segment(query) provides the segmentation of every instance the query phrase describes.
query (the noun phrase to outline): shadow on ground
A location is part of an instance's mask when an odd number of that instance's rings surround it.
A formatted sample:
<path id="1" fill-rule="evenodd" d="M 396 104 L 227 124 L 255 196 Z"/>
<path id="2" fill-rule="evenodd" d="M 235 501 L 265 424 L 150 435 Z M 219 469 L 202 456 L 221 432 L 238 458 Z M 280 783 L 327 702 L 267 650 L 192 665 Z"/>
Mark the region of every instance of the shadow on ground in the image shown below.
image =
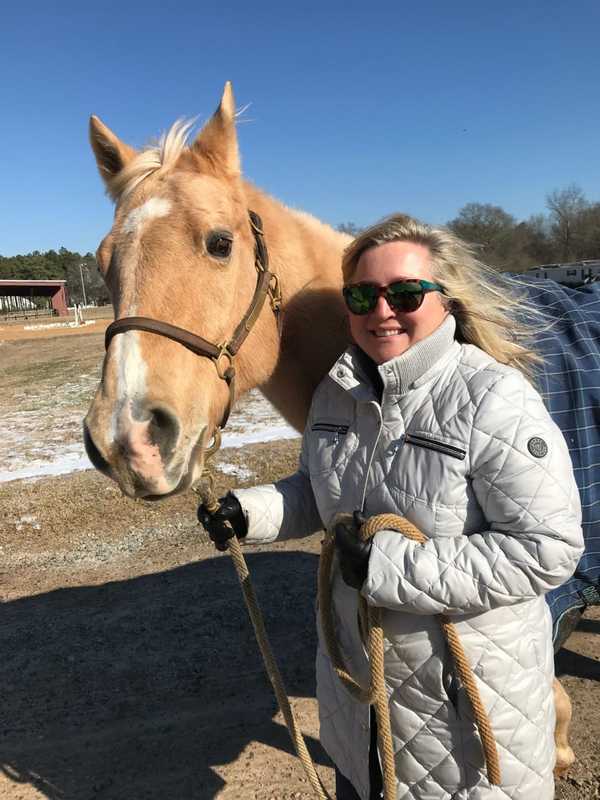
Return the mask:
<path id="1" fill-rule="evenodd" d="M 569 676 L 593 680 L 600 682 L 600 662 L 593 658 L 573 651 L 564 647 L 555 655 L 555 661 L 556 675 L 559 677 Z"/>
<path id="2" fill-rule="evenodd" d="M 264 671 L 230 559 L 218 557 L 158 574 L 100 586 L 63 589 L 6 603 L 0 609 L 0 686 L 0 766 L 13 781 L 31 784 L 50 800 L 130 800 L 175 798 L 185 800 L 213 797 L 224 783 L 212 767 L 234 761 L 253 739 L 287 751 L 291 749 L 285 728 L 273 721 L 276 708 L 271 688 Z M 266 623 L 291 695 L 314 697 L 314 603 L 317 558 L 311 554 L 275 552 L 249 555 L 248 561 L 266 617 Z M 317 741 L 307 742 L 317 763 L 328 763 Z"/>

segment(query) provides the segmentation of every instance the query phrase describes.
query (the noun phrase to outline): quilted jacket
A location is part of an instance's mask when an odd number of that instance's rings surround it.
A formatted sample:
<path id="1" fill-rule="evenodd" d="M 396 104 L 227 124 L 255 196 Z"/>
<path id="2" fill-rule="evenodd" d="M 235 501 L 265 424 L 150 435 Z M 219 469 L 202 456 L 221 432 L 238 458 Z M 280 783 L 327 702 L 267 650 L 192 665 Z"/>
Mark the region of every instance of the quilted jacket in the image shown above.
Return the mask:
<path id="1" fill-rule="evenodd" d="M 405 516 L 429 538 L 422 546 L 389 530 L 375 535 L 366 579 L 361 591 L 369 604 L 384 608 L 385 669 L 395 753 L 398 800 L 552 800 L 554 766 L 551 619 L 543 594 L 571 576 L 583 549 L 579 497 L 566 444 L 538 395 L 518 371 L 499 364 L 476 347 L 454 341 L 455 321 L 449 316 L 435 332 L 402 355 L 377 368 L 384 388 L 377 392 L 358 348 L 346 350 L 316 391 L 304 435 L 299 471 L 276 484 L 236 491 L 249 523 L 248 543 L 303 536 L 329 525 L 337 512 L 361 509 L 367 516 L 388 511 Z M 343 774 L 352 782 L 362 800 L 368 800 L 369 708 L 353 700 L 334 675 L 319 631 L 317 686 L 322 744 Z M 466 694 L 455 673 L 436 615 L 448 614 L 456 625 L 498 744 L 502 781 L 499 787 L 489 786 L 480 742 Z M 332 576 L 335 628 L 347 664 L 355 678 L 367 684 L 368 665 L 357 622 L 357 592 L 344 584 L 336 564 Z"/>

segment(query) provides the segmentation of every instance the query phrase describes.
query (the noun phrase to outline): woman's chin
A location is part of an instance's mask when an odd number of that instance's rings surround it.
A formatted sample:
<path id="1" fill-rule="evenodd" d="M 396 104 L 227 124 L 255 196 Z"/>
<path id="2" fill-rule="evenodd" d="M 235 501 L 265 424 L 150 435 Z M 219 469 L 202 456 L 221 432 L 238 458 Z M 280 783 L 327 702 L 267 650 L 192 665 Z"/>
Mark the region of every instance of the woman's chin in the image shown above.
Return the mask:
<path id="1" fill-rule="evenodd" d="M 384 363 L 403 354 L 409 348 L 411 343 L 406 333 L 402 333 L 393 336 L 383 337 L 372 337 L 366 345 L 369 347 L 363 347 L 372 360 L 379 364 Z"/>

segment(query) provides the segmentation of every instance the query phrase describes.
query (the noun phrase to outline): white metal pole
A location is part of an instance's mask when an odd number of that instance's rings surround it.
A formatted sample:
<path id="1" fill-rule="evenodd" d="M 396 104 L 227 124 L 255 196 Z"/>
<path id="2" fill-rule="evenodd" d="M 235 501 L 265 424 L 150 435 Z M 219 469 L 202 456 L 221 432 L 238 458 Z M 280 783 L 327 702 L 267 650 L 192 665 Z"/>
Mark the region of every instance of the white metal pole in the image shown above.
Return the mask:
<path id="1" fill-rule="evenodd" d="M 83 264 L 80 263 L 79 265 L 83 297 L 83 307 L 87 307 L 85 288 L 83 277 L 83 273 L 82 268 Z"/>

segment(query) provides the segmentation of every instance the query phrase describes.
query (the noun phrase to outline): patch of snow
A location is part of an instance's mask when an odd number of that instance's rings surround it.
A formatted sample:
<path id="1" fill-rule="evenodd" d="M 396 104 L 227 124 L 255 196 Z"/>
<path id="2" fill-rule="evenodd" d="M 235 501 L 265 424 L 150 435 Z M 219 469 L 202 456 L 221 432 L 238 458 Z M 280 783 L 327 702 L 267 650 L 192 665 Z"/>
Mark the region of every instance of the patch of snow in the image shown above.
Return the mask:
<path id="1" fill-rule="evenodd" d="M 40 330 L 44 329 L 67 328 L 72 328 L 96 324 L 96 320 L 87 320 L 80 323 L 71 321 L 62 323 L 52 323 L 22 326 L 24 330 Z"/>
<path id="2" fill-rule="evenodd" d="M 37 519 L 34 515 L 30 514 L 26 514 L 15 520 L 16 530 L 20 531 L 27 526 L 32 528 L 35 530 L 40 530 L 41 526 Z"/>
<path id="3" fill-rule="evenodd" d="M 253 474 L 251 471 L 238 465 L 226 463 L 219 463 L 215 465 L 217 469 L 224 474 L 231 475 L 241 480 L 247 480 L 251 478 Z"/>
<path id="4" fill-rule="evenodd" d="M 89 460 L 82 447 L 82 453 L 69 453 L 64 456 L 49 462 L 45 462 L 37 460 L 31 462 L 28 466 L 12 470 L 0 470 L 0 483 L 17 480 L 30 479 L 36 479 L 44 477 L 55 476 L 82 470 L 93 469 L 93 466 Z"/>
<path id="5" fill-rule="evenodd" d="M 93 468 L 84 450 L 81 431 L 83 417 L 96 385 L 96 377 L 90 374 L 80 375 L 79 381 L 66 382 L 60 387 L 53 387 L 40 393 L 24 393 L 15 398 L 15 405 L 21 409 L 1 416 L 2 436 L 0 440 L 0 482 L 55 476 Z M 222 448 L 239 447 L 249 444 L 295 438 L 301 435 L 287 424 L 275 409 L 256 389 L 240 400 L 231 417 L 223 435 Z M 244 480 L 252 476 L 238 474 Z"/>
<path id="6" fill-rule="evenodd" d="M 243 431 L 238 433 L 224 433 L 222 439 L 222 448 L 235 447 L 239 447 L 249 444 L 273 441 L 296 438 L 301 436 L 296 430 L 286 425 L 269 427 Z"/>

